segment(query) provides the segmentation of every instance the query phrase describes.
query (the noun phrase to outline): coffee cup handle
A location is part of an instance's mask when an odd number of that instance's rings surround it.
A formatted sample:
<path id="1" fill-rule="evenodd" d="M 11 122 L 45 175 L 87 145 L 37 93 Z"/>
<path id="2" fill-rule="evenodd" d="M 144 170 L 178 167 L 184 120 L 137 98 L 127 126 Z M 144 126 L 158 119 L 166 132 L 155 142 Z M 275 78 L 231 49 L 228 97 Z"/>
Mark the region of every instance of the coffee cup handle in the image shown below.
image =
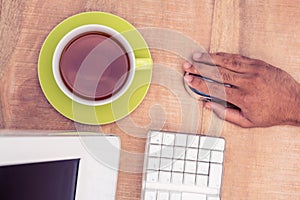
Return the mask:
<path id="1" fill-rule="evenodd" d="M 153 60 L 150 58 L 136 58 L 135 61 L 136 70 L 146 69 L 150 69 L 151 68 L 153 64 Z"/>

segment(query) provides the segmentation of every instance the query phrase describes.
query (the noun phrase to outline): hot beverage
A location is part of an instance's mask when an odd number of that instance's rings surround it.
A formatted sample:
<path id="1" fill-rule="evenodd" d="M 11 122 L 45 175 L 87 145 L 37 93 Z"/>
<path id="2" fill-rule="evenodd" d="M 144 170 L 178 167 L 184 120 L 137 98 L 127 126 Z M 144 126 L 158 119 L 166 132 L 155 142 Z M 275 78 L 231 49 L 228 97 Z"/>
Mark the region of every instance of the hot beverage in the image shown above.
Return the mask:
<path id="1" fill-rule="evenodd" d="M 109 98 L 122 89 L 128 78 L 131 64 L 128 54 L 123 46 L 109 34 L 93 31 L 95 32 L 87 32 L 79 35 L 70 41 L 63 50 L 59 62 L 59 68 L 62 80 L 69 90 L 74 94 L 84 99 L 91 100 L 101 100 Z"/>

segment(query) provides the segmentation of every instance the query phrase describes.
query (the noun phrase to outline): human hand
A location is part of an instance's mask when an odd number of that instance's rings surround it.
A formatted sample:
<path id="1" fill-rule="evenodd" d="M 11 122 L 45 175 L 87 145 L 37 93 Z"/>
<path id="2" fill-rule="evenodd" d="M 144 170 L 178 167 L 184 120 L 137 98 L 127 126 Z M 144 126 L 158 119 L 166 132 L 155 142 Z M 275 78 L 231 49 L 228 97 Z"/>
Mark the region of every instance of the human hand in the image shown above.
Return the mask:
<path id="1" fill-rule="evenodd" d="M 282 125 L 287 124 L 300 126 L 300 84 L 295 80 L 286 72 L 263 61 L 255 59 L 248 58 L 237 54 L 219 53 L 204 54 L 200 53 L 193 53 L 193 63 L 184 63 L 183 68 L 186 73 L 184 78 L 186 83 L 193 88 L 217 98 L 225 100 L 241 109 L 227 108 L 222 105 L 215 102 L 204 102 L 205 107 L 213 111 L 219 117 L 242 127 L 266 127 L 276 125 Z M 197 74 L 215 81 L 216 82 L 209 82 L 190 74 Z"/>

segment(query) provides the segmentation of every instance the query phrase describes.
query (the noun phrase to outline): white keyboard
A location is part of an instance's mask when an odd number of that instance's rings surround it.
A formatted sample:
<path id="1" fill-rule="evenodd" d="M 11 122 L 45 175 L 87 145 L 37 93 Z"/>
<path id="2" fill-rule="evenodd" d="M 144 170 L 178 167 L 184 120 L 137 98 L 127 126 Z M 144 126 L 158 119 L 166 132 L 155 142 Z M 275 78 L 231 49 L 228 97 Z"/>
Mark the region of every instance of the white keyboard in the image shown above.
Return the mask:
<path id="1" fill-rule="evenodd" d="M 220 200 L 220 196 L 222 179 L 225 142 L 223 138 L 203 136 L 199 135 L 180 133 L 149 131 L 145 152 L 143 181 L 143 185 L 141 197 L 142 200 Z"/>

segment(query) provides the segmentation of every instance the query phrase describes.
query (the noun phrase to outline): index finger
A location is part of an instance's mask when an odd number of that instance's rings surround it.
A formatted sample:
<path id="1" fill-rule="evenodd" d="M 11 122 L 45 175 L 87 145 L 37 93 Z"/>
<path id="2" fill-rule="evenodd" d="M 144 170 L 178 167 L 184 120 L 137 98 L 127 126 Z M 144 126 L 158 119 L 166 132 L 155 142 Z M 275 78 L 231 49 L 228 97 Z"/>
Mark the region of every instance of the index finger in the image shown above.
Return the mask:
<path id="1" fill-rule="evenodd" d="M 219 52 L 221 53 L 194 53 L 193 56 L 193 60 L 196 62 L 204 63 L 212 65 L 216 65 L 220 67 L 226 68 L 237 73 L 245 73 L 249 72 L 253 70 L 252 63 L 252 59 L 251 59 L 247 57 L 236 54 L 223 53 Z"/>

